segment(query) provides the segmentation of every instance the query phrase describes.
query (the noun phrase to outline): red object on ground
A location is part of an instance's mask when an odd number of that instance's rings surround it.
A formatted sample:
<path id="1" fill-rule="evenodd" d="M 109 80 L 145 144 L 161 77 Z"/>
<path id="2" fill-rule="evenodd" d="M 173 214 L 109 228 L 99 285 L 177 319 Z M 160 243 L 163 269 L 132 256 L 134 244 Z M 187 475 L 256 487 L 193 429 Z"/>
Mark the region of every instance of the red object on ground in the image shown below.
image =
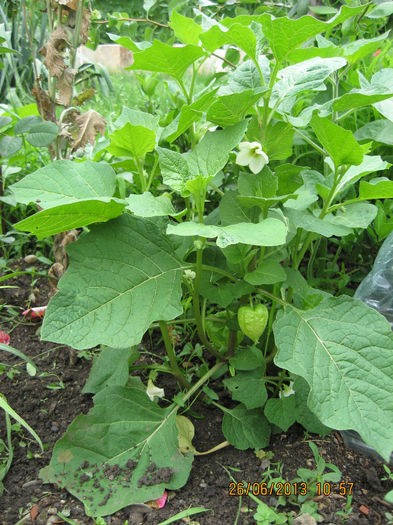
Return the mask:
<path id="1" fill-rule="evenodd" d="M 8 345 L 10 344 L 10 336 L 6 333 L 4 331 L 0 331 L 0 343 L 2 343 Z"/>
<path id="2" fill-rule="evenodd" d="M 42 307 L 29 308 L 29 309 L 22 312 L 22 315 L 25 316 L 29 315 L 32 318 L 40 318 L 44 316 L 47 306 L 40 306 Z"/>

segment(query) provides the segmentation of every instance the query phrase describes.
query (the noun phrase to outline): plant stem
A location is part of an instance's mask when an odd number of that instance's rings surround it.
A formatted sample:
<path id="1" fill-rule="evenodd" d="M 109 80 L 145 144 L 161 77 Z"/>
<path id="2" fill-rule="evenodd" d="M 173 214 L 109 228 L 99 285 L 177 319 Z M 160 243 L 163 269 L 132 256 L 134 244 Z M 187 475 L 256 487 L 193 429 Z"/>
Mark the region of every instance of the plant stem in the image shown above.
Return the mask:
<path id="1" fill-rule="evenodd" d="M 306 135 L 296 128 L 295 131 L 301 137 L 314 148 L 325 157 L 329 156 L 328 155 L 328 153 L 311 139 Z"/>
<path id="2" fill-rule="evenodd" d="M 187 392 L 183 395 L 182 400 L 184 403 L 213 375 L 225 364 L 222 361 L 217 363 L 200 378 Z"/>
<path id="3" fill-rule="evenodd" d="M 159 324 L 164 343 L 165 347 L 173 374 L 185 388 L 189 389 L 191 386 L 184 376 L 182 372 L 178 366 L 176 356 L 174 351 L 173 346 L 170 340 L 167 323 L 164 321 L 159 321 Z"/>

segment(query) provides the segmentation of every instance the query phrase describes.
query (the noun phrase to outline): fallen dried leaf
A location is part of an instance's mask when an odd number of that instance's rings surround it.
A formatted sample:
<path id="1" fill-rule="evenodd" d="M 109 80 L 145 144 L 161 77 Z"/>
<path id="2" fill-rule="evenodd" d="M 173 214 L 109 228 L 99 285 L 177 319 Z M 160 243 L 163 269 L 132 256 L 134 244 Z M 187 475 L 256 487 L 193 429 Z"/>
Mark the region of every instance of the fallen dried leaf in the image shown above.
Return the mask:
<path id="1" fill-rule="evenodd" d="M 33 522 L 36 518 L 38 514 L 39 508 L 38 504 L 34 504 L 30 511 L 30 517 Z"/>

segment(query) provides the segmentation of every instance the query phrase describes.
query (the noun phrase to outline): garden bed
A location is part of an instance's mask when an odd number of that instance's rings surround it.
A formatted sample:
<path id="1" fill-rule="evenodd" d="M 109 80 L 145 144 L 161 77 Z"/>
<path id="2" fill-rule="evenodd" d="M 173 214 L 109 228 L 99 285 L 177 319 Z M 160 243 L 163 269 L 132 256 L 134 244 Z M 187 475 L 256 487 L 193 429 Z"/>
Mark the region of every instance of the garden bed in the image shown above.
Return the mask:
<path id="1" fill-rule="evenodd" d="M 30 377 L 25 371 L 24 365 L 17 367 L 22 371 L 11 379 L 4 372 L 1 376 L 1 390 L 11 407 L 33 427 L 45 445 L 45 452 L 41 455 L 37 445 L 28 433 L 13 432 L 14 458 L 11 468 L 4 481 L 5 491 L 0 500 L 0 525 L 14 525 L 30 511 L 35 520 L 26 519 L 23 523 L 47 524 L 64 523 L 60 517 L 53 518 L 55 510 L 80 524 L 89 525 L 94 522 L 85 516 L 82 503 L 63 490 L 49 484 L 43 484 L 39 478 L 39 470 L 49 463 L 54 443 L 62 436 L 73 419 L 82 412 L 86 414 L 92 406 L 92 396 L 80 393 L 90 371 L 91 361 L 80 357 L 73 361 L 68 347 L 40 341 L 37 331 L 40 323 L 23 320 L 21 316 L 6 325 L 2 319 L 2 329 L 10 333 L 11 344 L 35 360 L 41 374 L 46 371 L 47 377 Z M 271 460 L 258 458 L 252 450 L 241 451 L 230 446 L 209 455 L 195 457 L 189 481 L 182 489 L 169 494 L 169 499 L 163 509 L 152 509 L 146 506 L 130 506 L 105 519 L 105 523 L 121 525 L 128 519 L 128 525 L 141 523 L 155 525 L 190 507 L 202 507 L 212 510 L 192 516 L 193 524 L 209 525 L 218 523 L 242 525 L 256 523 L 253 517 L 257 505 L 249 496 L 229 496 L 230 475 L 238 482 L 261 483 L 268 468 L 277 470 L 277 462 L 283 466 L 282 475 L 285 480 L 294 480 L 298 468 L 316 469 L 313 455 L 307 441 L 312 440 L 317 445 L 322 458 L 340 468 L 343 483 L 353 483 L 352 511 L 345 522 L 349 524 L 385 524 L 390 523 L 385 515 L 393 506 L 383 500 L 385 493 L 392 488 L 392 483 L 380 479 L 386 475 L 381 464 L 345 448 L 339 433 L 333 432 L 324 438 L 316 435 L 305 435 L 300 426 L 294 426 L 289 432 L 273 435 L 268 449 L 272 454 Z M 193 443 L 199 451 L 208 450 L 224 440 L 221 430 L 221 413 L 201 403 L 191 407 L 201 418 L 188 417 L 194 422 L 196 433 Z M 348 498 L 336 494 L 315 496 L 322 523 L 343 523 L 343 518 L 337 513 L 345 511 Z M 31 276 L 24 275 L 6 282 L 19 288 L 3 290 L 3 302 L 22 311 L 31 292 Z M 35 285 L 36 304 L 46 304 L 49 287 L 47 281 L 41 277 Z M 174 390 L 173 381 L 160 378 L 160 386 L 164 386 L 167 394 Z M 3 352 L 0 361 L 17 364 L 20 360 Z M 298 506 L 277 507 L 279 512 L 287 511 L 297 515 Z M 274 496 L 259 498 L 273 508 L 277 501 Z M 4 417 L 0 424 L 0 438 L 6 441 Z M 220 401 L 230 406 L 231 401 L 224 392 Z"/>

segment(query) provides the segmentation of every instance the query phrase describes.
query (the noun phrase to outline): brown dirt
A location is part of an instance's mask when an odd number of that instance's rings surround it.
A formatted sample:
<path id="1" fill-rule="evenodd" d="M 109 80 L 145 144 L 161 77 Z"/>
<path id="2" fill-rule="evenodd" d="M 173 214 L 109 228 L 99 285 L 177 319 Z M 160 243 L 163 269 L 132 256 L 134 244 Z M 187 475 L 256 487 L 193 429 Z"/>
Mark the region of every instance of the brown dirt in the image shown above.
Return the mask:
<path id="1" fill-rule="evenodd" d="M 84 515 L 82 504 L 63 490 L 51 485 L 43 485 L 38 478 L 38 471 L 48 464 L 55 441 L 60 438 L 76 415 L 88 412 L 92 405 L 91 396 L 80 394 L 90 369 L 91 361 L 84 358 L 73 359 L 69 348 L 40 341 L 38 331 L 40 323 L 25 321 L 20 314 L 26 306 L 31 290 L 31 276 L 21 276 L 6 284 L 16 284 L 20 288 L 0 290 L 0 328 L 11 335 L 11 344 L 34 359 L 40 371 L 53 375 L 30 377 L 18 359 L 6 353 L 0 353 L 0 361 L 15 364 L 20 372 L 11 379 L 4 373 L 0 374 L 0 392 L 6 396 L 8 402 L 38 433 L 46 447 L 43 455 L 28 433 L 13 432 L 14 459 L 10 470 L 4 480 L 5 491 L 0 498 L 0 525 L 14 525 L 31 510 L 35 520 L 27 519 L 23 523 L 41 525 L 66 522 L 55 516 L 58 511 L 65 513 L 77 524 L 92 525 L 93 521 Z M 128 507 L 105 519 L 108 524 L 121 525 L 128 519 L 128 525 L 157 525 L 179 512 L 191 507 L 204 507 L 212 511 L 194 515 L 188 523 L 203 525 L 230 524 L 244 525 L 256 523 L 253 517 L 257 505 L 249 496 L 229 496 L 230 473 L 237 481 L 260 483 L 268 465 L 256 456 L 252 450 L 242 451 L 229 447 L 210 455 L 196 457 L 188 483 L 180 490 L 171 495 L 164 509 L 156 510 L 141 506 Z M 393 488 L 393 482 L 381 481 L 385 473 L 380 463 L 346 449 L 339 434 L 334 432 L 324 438 L 313 435 L 312 440 L 316 443 L 323 458 L 338 467 L 342 473 L 342 482 L 353 483 L 352 511 L 346 523 L 354 525 L 382 525 L 390 523 L 384 513 L 393 511 L 393 506 L 383 500 L 385 493 Z M 274 454 L 270 467 L 279 462 L 283 465 L 282 475 L 287 481 L 295 478 L 298 467 L 315 468 L 314 460 L 303 430 L 299 427 L 295 427 L 287 433 L 274 435 L 268 450 Z M 214 408 L 200 404 L 192 407 L 204 418 L 192 419 L 196 429 L 194 443 L 199 451 L 207 450 L 224 440 L 221 430 L 221 414 Z M 344 523 L 336 513 L 345 509 L 346 498 L 335 495 L 316 497 L 323 525 Z M 41 279 L 34 285 L 35 305 L 46 304 L 49 286 L 45 279 Z M 297 516 L 298 506 L 278 507 L 278 512 L 291 511 Z M 276 497 L 270 496 L 259 498 L 271 506 L 278 502 Z M 0 417 L 0 439 L 6 440 L 4 419 Z M 10 320 L 9 313 L 13 310 L 19 315 Z M 6 303 L 14 308 L 3 308 Z M 175 523 L 187 523 L 184 519 Z"/>

